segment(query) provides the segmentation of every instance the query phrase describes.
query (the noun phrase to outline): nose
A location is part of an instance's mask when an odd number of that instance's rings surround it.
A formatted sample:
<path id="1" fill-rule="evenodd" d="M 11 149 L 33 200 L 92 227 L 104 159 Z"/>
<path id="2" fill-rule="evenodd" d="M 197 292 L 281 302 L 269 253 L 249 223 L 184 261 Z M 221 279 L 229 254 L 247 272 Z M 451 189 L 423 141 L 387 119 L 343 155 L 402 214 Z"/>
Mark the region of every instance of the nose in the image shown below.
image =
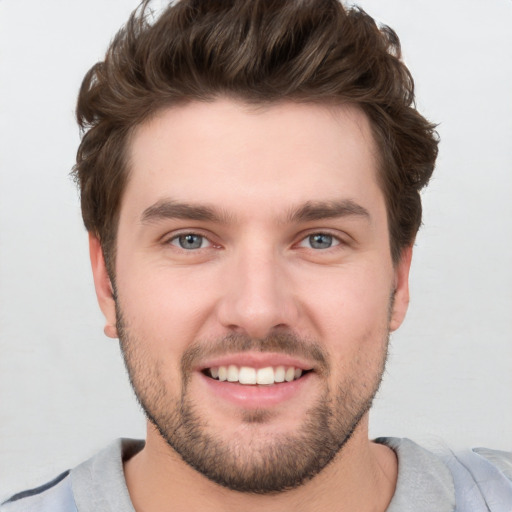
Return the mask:
<path id="1" fill-rule="evenodd" d="M 229 267 L 224 278 L 224 289 L 218 308 L 218 315 L 220 323 L 232 332 L 236 332 L 254 338 L 263 338 L 276 328 L 293 328 L 299 316 L 298 300 L 294 295 L 293 281 L 284 259 L 270 250 L 264 251 L 242 251 L 230 261 Z"/>

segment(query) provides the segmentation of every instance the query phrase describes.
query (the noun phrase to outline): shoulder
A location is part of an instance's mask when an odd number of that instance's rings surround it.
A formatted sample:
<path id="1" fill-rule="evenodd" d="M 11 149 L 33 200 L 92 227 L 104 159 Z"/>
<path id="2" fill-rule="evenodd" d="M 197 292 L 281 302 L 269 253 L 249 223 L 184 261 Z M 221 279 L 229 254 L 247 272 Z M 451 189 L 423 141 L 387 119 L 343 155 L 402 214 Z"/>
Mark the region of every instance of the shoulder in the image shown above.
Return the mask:
<path id="1" fill-rule="evenodd" d="M 512 510 L 512 452 L 493 450 L 486 448 L 476 448 L 472 450 L 446 454 L 443 459 L 451 471 L 454 482 L 457 502 L 461 511 L 483 510 L 488 511 L 507 511 Z"/>
<path id="2" fill-rule="evenodd" d="M 449 470 L 439 457 L 410 440 L 386 437 L 374 440 L 375 442 L 386 445 L 395 452 L 398 462 L 398 476 L 394 495 L 386 512 L 430 512 L 434 510 L 438 512 L 453 512 L 455 505 L 455 495 L 452 478 Z"/>
<path id="3" fill-rule="evenodd" d="M 127 512 L 134 512 L 124 478 L 123 463 L 143 448 L 145 442 L 136 440 L 124 439 L 118 439 L 106 448 L 78 466 L 69 471 L 64 472 L 52 481 L 37 488 L 16 494 L 0 505 L 0 512 L 76 512 L 80 511 Z"/>
<path id="4" fill-rule="evenodd" d="M 387 445 L 394 450 L 398 458 L 399 472 L 395 496 L 392 503 L 401 504 L 395 508 L 390 507 L 389 511 L 400 510 L 410 510 L 403 503 L 416 503 L 416 510 L 419 502 L 428 505 L 425 510 L 434 510 L 431 506 L 433 501 L 437 504 L 435 510 L 456 510 L 458 512 L 512 512 L 512 452 L 501 451 L 484 448 L 454 452 L 445 447 L 433 451 L 428 451 L 408 439 L 381 438 L 376 441 Z"/>
<path id="5" fill-rule="evenodd" d="M 119 439 L 87 461 L 74 468 L 71 472 L 71 478 L 74 498 L 79 510 L 84 511 L 127 512 L 135 512 L 132 505 L 124 476 L 123 463 L 141 450 L 144 445 L 143 441 L 128 439 Z"/>
<path id="6" fill-rule="evenodd" d="M 511 482 L 512 480 L 512 452 L 495 450 L 490 449 L 486 448 L 476 448 L 471 451 L 485 458 L 489 462 L 498 468 Z"/>
<path id="7" fill-rule="evenodd" d="M 0 512 L 77 512 L 71 487 L 70 471 L 66 471 L 53 480 L 37 488 L 21 492 L 13 496 L 7 501 L 0 505 Z"/>

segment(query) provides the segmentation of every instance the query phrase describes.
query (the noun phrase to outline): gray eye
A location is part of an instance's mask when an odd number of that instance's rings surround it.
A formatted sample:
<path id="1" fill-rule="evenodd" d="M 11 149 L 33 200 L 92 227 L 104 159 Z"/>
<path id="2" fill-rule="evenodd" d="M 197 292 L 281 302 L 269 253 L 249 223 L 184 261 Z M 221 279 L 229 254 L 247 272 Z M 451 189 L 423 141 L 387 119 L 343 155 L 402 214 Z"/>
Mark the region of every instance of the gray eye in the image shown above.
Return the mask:
<path id="1" fill-rule="evenodd" d="M 327 234 L 319 233 L 308 236 L 308 241 L 311 247 L 315 249 L 327 249 L 333 246 L 333 236 Z"/>
<path id="2" fill-rule="evenodd" d="M 189 250 L 198 249 L 202 247 L 204 242 L 204 237 L 200 235 L 189 233 L 191 234 L 180 235 L 172 241 L 177 245 L 183 249 Z"/>

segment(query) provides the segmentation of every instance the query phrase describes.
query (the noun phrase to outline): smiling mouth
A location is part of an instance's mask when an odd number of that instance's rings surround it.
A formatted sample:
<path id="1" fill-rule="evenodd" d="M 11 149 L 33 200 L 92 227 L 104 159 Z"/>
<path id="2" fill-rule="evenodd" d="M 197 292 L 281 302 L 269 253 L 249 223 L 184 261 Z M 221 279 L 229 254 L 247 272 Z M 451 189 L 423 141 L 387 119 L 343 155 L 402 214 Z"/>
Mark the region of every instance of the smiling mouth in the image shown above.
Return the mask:
<path id="1" fill-rule="evenodd" d="M 205 369 L 202 373 L 208 377 L 221 382 L 238 383 L 244 385 L 271 385 L 291 382 L 299 379 L 312 370 L 305 370 L 291 366 L 282 366 L 258 368 L 243 366 L 229 365 L 225 366 L 213 367 Z"/>

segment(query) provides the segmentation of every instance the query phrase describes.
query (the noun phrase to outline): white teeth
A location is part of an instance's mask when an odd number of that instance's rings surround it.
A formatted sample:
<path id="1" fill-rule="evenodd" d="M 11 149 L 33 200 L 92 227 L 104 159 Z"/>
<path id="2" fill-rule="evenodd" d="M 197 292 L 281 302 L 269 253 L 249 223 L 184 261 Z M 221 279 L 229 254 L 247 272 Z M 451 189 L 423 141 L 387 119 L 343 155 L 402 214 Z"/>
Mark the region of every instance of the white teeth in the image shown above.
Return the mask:
<path id="1" fill-rule="evenodd" d="M 239 379 L 238 379 L 241 384 L 256 384 L 257 381 L 256 376 L 256 371 L 254 368 L 246 367 L 241 367 L 239 371 Z"/>
<path id="2" fill-rule="evenodd" d="M 218 375 L 219 381 L 226 381 L 227 379 L 227 368 L 224 366 L 222 366 L 218 368 Z M 213 373 L 212 376 L 213 378 Z"/>
<path id="3" fill-rule="evenodd" d="M 265 367 L 267 368 L 262 368 L 257 370 L 256 380 L 257 384 L 263 385 L 267 385 L 274 384 L 275 379 L 274 374 L 274 369 L 271 367 Z"/>
<path id="4" fill-rule="evenodd" d="M 239 372 L 238 368 L 234 365 L 229 365 L 227 369 L 227 381 L 230 382 L 237 382 L 239 379 Z"/>
<path id="5" fill-rule="evenodd" d="M 274 381 L 277 383 L 281 383 L 285 381 L 285 374 L 286 370 L 285 370 L 284 366 L 278 366 L 274 371 Z"/>
<path id="6" fill-rule="evenodd" d="M 246 385 L 271 385 L 276 383 L 289 382 L 300 378 L 303 374 L 303 370 L 299 368 L 279 366 L 275 367 L 268 367 L 257 369 L 245 366 L 239 367 L 234 365 L 214 367 L 209 369 L 211 378 L 221 381 L 236 382 Z"/>

